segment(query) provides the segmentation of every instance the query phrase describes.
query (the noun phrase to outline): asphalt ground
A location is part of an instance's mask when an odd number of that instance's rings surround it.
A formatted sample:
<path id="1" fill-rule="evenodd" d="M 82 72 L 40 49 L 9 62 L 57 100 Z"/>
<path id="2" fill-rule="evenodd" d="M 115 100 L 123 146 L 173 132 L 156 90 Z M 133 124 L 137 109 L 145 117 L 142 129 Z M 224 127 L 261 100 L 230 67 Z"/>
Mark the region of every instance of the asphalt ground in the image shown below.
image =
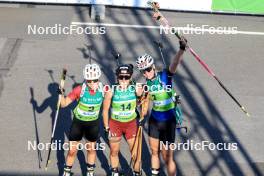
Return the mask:
<path id="1" fill-rule="evenodd" d="M 103 72 L 102 83 L 115 83 L 115 73 L 116 64 L 111 54 L 112 50 L 122 53 L 121 63 L 135 63 L 135 59 L 141 54 L 148 53 L 153 56 L 158 67 L 163 67 L 158 50 L 152 40 L 162 41 L 164 48 L 164 54 L 167 65 L 179 48 L 178 41 L 174 35 L 161 35 L 158 29 L 143 28 L 144 25 L 153 26 L 159 25 L 151 19 L 151 11 L 140 9 L 106 8 L 106 18 L 100 22 L 114 24 L 143 25 L 139 28 L 125 27 L 106 27 L 106 34 L 70 35 L 35 35 L 27 33 L 28 25 L 51 26 L 58 24 L 67 26 L 74 22 L 88 23 L 94 22 L 89 16 L 89 7 L 82 6 L 12 5 L 1 5 L 0 12 L 0 117 L 0 175 L 58 175 L 62 172 L 67 152 L 62 150 L 52 151 L 51 157 L 52 161 L 46 172 L 44 169 L 48 151 L 42 149 L 41 154 L 43 161 L 39 162 L 38 152 L 34 150 L 28 150 L 28 143 L 36 141 L 38 137 L 40 143 L 49 143 L 57 99 L 56 88 L 59 81 L 62 68 L 66 67 L 68 71 L 65 87 L 67 93 L 78 83 L 83 82 L 82 69 L 92 57 L 92 62 L 100 64 Z M 264 61 L 263 56 L 264 36 L 255 34 L 218 35 L 206 33 L 202 35 L 189 34 L 185 36 L 192 47 L 210 67 L 230 91 L 247 109 L 252 116 L 248 118 L 210 75 L 201 66 L 188 51 L 184 55 L 184 60 L 178 68 L 175 78 L 176 92 L 182 96 L 182 106 L 186 122 L 190 128 L 188 135 L 178 132 L 176 141 L 181 142 L 188 140 L 197 143 L 208 141 L 212 143 L 232 143 L 236 145 L 237 150 L 183 150 L 175 150 L 175 156 L 179 175 L 262 175 L 264 171 L 264 145 L 262 128 L 264 123 L 264 91 L 263 72 Z M 191 24 L 198 26 L 204 25 L 237 27 L 238 31 L 264 32 L 263 17 L 219 15 L 191 13 L 163 12 L 173 26 L 184 26 Z M 67 137 L 71 123 L 73 105 L 60 111 L 55 137 L 63 143 L 68 141 Z M 106 175 L 109 168 L 108 160 L 109 150 L 107 144 L 105 150 L 98 150 L 98 155 L 96 171 L 97 175 Z M 144 128 L 143 157 L 143 173 L 149 175 L 150 171 L 150 154 L 146 132 L 148 127 L 146 122 Z M 122 139 L 120 159 L 122 169 L 127 173 L 129 166 L 130 156 L 127 144 Z M 85 170 L 85 151 L 80 151 L 73 167 L 74 175 L 82 175 Z M 34 94 L 33 99 L 37 101 L 38 106 L 34 108 L 30 102 L 32 96 L 29 91 L 32 86 Z M 140 82 L 145 82 L 139 72 L 135 69 L 134 78 Z M 90 57 L 87 46 L 93 46 Z M 105 139 L 101 137 L 99 143 L 105 143 Z M 164 167 L 161 174 L 166 175 Z"/>

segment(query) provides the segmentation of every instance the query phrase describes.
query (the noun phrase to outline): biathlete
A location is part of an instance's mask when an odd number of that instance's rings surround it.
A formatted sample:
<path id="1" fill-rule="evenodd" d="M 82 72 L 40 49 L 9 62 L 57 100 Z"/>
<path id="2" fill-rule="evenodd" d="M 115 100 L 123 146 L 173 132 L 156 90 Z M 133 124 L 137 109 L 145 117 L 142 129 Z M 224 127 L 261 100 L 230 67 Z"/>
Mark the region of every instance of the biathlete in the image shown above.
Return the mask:
<path id="1" fill-rule="evenodd" d="M 176 118 L 175 107 L 174 91 L 172 88 L 172 78 L 176 71 L 176 69 L 180 62 L 186 46 L 187 41 L 183 38 L 180 42 L 180 50 L 176 54 L 168 69 L 166 68 L 159 72 L 155 69 L 154 59 L 150 55 L 146 54 L 139 57 L 136 62 L 137 67 L 146 79 L 151 101 L 153 102 L 153 105 L 149 119 L 148 136 L 149 134 L 149 142 L 151 150 L 151 170 L 152 176 L 159 176 L 160 162 L 159 158 L 160 150 L 167 169 L 168 176 L 176 176 L 176 164 L 174 159 L 173 150 L 168 149 L 164 146 L 160 149 L 160 142 L 170 145 L 170 144 L 175 142 Z"/>
<path id="2" fill-rule="evenodd" d="M 121 65 L 116 69 L 117 83 L 110 89 L 111 91 L 106 92 L 104 101 L 103 106 L 103 114 L 104 126 L 106 134 L 109 140 L 110 148 L 110 153 L 111 175 L 114 176 L 119 176 L 118 165 L 119 167 L 119 160 L 118 156 L 120 149 L 120 142 L 123 134 L 126 139 L 131 153 L 137 132 L 138 126 L 137 122 L 137 118 L 138 114 L 136 110 L 137 106 L 137 97 L 141 96 L 143 89 L 135 87 L 135 84 L 132 83 L 133 65 L 129 64 L 124 64 L 126 65 Z M 140 164 L 139 162 L 136 162 L 133 169 L 133 175 L 141 175 Z M 111 107 L 111 114 L 109 119 L 109 111 Z"/>
<path id="3" fill-rule="evenodd" d="M 84 136 L 87 141 L 85 145 L 87 152 L 87 156 L 86 160 L 87 164 L 87 176 L 94 176 L 95 163 L 96 157 L 96 142 L 99 136 L 99 113 L 104 97 L 104 90 L 101 82 L 98 81 L 101 75 L 101 70 L 97 64 L 89 64 L 85 66 L 83 71 L 84 81 L 82 84 L 76 87 L 69 93 L 67 97 L 62 97 L 61 103 L 61 107 L 65 107 L 77 100 L 78 104 L 75 108 L 73 112 L 74 116 L 70 131 L 69 137 L 70 145 L 70 149 L 67 154 L 66 163 L 63 176 L 71 176 L 72 174 L 71 170 L 78 151 L 78 145 L 83 137 Z M 65 90 L 59 89 L 59 92 L 62 93 Z"/>

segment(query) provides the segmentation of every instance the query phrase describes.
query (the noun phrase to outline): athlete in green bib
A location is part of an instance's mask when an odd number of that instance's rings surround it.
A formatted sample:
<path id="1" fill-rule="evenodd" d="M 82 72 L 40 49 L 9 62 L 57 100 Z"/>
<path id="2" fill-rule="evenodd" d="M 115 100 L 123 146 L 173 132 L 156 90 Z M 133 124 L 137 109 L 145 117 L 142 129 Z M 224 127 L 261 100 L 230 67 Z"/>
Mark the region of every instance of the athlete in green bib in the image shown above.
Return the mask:
<path id="1" fill-rule="evenodd" d="M 171 176 L 176 176 L 176 164 L 174 159 L 173 150 L 171 150 L 169 146 L 166 148 L 161 144 L 165 144 L 169 145 L 175 142 L 175 133 L 177 121 L 177 107 L 175 107 L 175 99 L 174 95 L 175 93 L 172 88 L 172 76 L 176 73 L 176 69 L 180 62 L 186 46 L 186 41 L 184 38 L 180 40 L 180 50 L 176 54 L 169 67 L 170 68 L 165 68 L 161 71 L 157 73 L 154 63 L 154 59 L 150 55 L 146 54 L 139 56 L 136 63 L 138 68 L 143 75 L 147 81 L 147 86 L 153 105 L 150 117 L 149 118 L 148 132 L 149 136 L 149 142 L 151 150 L 151 158 L 152 176 L 159 176 L 160 162 L 159 155 L 161 151 L 161 153 L 166 166 L 168 175 Z"/>
<path id="2" fill-rule="evenodd" d="M 80 142 L 84 135 L 87 141 L 85 145 L 85 149 L 87 150 L 87 160 L 86 158 L 87 166 L 87 176 L 94 176 L 95 163 L 96 157 L 96 142 L 99 136 L 99 113 L 104 97 L 104 90 L 101 82 L 98 81 L 101 75 L 101 70 L 97 64 L 89 64 L 84 67 L 83 73 L 85 81 L 80 85 L 76 87 L 69 93 L 67 97 L 62 97 L 61 103 L 61 107 L 65 107 L 72 103 L 73 101 L 77 101 L 78 103 L 73 112 L 74 116 L 70 131 L 69 137 L 70 145 L 70 149 L 67 155 L 66 161 L 66 165 L 64 169 L 64 173 L 63 176 L 72 176 L 71 170 L 78 151 L 78 146 Z M 59 88 L 59 92 L 61 93 L 64 91 Z"/>
<path id="3" fill-rule="evenodd" d="M 103 106 L 103 117 L 105 130 L 108 138 L 109 138 L 110 150 L 110 159 L 112 176 L 119 176 L 118 170 L 119 162 L 118 154 L 120 149 L 120 143 L 122 135 L 124 135 L 128 143 L 131 152 L 134 143 L 138 127 L 136 117 L 137 119 L 137 110 L 136 112 L 137 104 L 137 96 L 140 96 L 142 93 L 142 89 L 133 84 L 132 83 L 133 65 L 129 64 L 118 66 L 116 72 L 117 80 L 118 80 L 117 84 L 113 85 L 110 91 L 106 92 Z M 134 169 L 134 175 L 139 175 L 141 174 L 139 162 L 136 162 Z M 109 111 L 111 107 L 111 115 L 109 119 Z"/>

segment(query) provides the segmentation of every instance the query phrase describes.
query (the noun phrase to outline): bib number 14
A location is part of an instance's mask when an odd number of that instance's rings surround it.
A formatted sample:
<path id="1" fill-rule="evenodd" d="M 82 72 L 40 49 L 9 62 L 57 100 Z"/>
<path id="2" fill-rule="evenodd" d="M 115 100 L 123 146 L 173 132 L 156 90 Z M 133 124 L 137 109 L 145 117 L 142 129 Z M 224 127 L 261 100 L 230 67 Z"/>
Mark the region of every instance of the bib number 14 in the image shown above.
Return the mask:
<path id="1" fill-rule="evenodd" d="M 131 103 L 129 103 L 126 107 L 125 104 L 123 104 L 121 105 L 122 109 L 122 111 L 129 110 L 131 109 Z"/>

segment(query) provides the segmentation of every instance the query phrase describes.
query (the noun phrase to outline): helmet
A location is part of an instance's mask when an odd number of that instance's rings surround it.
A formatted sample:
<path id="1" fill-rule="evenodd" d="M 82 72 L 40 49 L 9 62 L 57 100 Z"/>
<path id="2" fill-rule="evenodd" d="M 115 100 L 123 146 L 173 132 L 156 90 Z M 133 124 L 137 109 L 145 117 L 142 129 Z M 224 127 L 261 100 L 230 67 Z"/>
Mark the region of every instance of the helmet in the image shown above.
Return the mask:
<path id="1" fill-rule="evenodd" d="M 84 79 L 88 80 L 92 80 L 99 79 L 99 78 L 101 75 L 101 71 L 100 67 L 96 64 L 87 64 L 84 69 L 83 72 Z"/>
<path id="2" fill-rule="evenodd" d="M 123 74 L 127 74 L 132 75 L 133 73 L 133 65 L 131 64 L 123 64 L 119 66 L 118 67 L 116 70 L 116 75 Z"/>
<path id="3" fill-rule="evenodd" d="M 137 67 L 139 70 L 143 70 L 153 65 L 154 64 L 154 60 L 150 55 L 146 54 L 143 55 L 138 57 L 136 63 Z"/>

